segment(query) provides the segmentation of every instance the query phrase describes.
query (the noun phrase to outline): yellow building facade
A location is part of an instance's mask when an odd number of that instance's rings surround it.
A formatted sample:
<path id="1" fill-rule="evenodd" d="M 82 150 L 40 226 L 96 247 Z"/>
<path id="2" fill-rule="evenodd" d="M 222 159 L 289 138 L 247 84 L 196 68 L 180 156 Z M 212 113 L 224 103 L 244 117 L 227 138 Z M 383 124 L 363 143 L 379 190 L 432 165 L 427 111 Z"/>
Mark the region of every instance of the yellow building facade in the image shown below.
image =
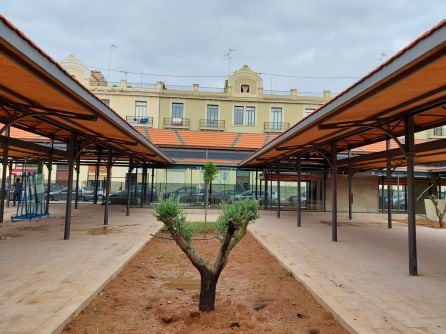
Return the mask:
<path id="1" fill-rule="evenodd" d="M 118 84 L 107 84 L 100 72 L 91 71 L 74 56 L 70 56 L 60 63 L 68 72 L 131 124 L 135 126 L 143 126 L 164 129 L 182 129 L 200 131 L 223 131 L 247 133 L 279 133 L 285 130 L 330 100 L 331 96 L 330 91 L 321 92 L 320 96 L 308 96 L 300 95 L 297 89 L 291 89 L 286 92 L 270 91 L 264 90 L 263 81 L 260 76 L 246 65 L 236 71 L 226 80 L 222 89 L 200 87 L 199 83 L 188 87 L 169 86 L 162 82 L 151 85 L 133 84 L 123 80 Z"/>

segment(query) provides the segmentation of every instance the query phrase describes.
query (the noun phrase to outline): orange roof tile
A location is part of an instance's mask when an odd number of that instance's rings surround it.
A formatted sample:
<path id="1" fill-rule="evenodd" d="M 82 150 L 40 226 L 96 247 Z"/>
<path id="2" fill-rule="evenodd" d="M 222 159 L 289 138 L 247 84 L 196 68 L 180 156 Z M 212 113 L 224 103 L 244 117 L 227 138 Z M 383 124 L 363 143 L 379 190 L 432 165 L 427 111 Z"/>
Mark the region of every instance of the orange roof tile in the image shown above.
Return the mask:
<path id="1" fill-rule="evenodd" d="M 240 137 L 238 141 L 235 146 L 237 148 L 253 148 L 257 149 L 263 146 L 267 136 L 264 134 L 249 134 L 245 133 L 240 136 Z"/>
<path id="2" fill-rule="evenodd" d="M 148 131 L 149 135 L 148 139 L 154 144 L 156 145 L 163 146 L 181 146 L 181 142 L 176 134 L 173 130 L 161 129 L 149 129 Z M 147 137 L 147 135 L 144 130 L 145 129 L 138 129 L 139 132 Z"/>
<path id="3" fill-rule="evenodd" d="M 228 132 L 202 131 L 180 130 L 160 129 L 150 128 L 152 129 L 138 128 L 136 129 L 153 143 L 161 147 L 189 147 L 200 148 L 223 149 L 248 150 L 255 150 L 261 147 L 268 142 L 274 139 L 277 135 Z"/>
<path id="4" fill-rule="evenodd" d="M 231 132 L 225 132 L 203 131 L 194 131 L 182 130 L 177 132 L 179 133 L 184 142 L 184 146 L 191 147 L 221 148 L 231 148 L 231 146 L 238 134 Z"/>
<path id="5" fill-rule="evenodd" d="M 23 140 L 37 140 L 35 141 L 42 140 L 48 140 L 50 139 L 27 131 L 22 130 L 17 128 L 11 127 L 10 133 L 10 137 L 13 138 L 15 138 Z"/>
<path id="6" fill-rule="evenodd" d="M 371 153 L 385 151 L 386 149 L 386 141 L 383 141 L 375 143 L 356 148 L 351 151 L 354 153 L 360 154 L 363 153 Z M 390 143 L 391 149 L 394 149 L 399 147 L 395 141 L 391 139 Z M 430 140 L 424 140 L 416 139 L 414 144 L 418 144 L 423 143 L 428 141 Z"/>

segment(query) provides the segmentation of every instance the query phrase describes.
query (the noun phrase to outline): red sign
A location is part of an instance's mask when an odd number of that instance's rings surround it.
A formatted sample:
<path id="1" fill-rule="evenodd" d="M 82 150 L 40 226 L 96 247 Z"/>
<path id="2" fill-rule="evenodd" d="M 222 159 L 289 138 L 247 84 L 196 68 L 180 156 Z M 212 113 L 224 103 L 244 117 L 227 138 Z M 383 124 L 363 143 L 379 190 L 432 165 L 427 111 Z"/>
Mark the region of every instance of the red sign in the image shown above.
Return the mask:
<path id="1" fill-rule="evenodd" d="M 22 173 L 28 173 L 33 174 L 37 173 L 37 171 L 36 169 L 26 168 L 13 168 L 11 174 L 14 175 L 19 176 L 17 175 L 22 175 Z"/>

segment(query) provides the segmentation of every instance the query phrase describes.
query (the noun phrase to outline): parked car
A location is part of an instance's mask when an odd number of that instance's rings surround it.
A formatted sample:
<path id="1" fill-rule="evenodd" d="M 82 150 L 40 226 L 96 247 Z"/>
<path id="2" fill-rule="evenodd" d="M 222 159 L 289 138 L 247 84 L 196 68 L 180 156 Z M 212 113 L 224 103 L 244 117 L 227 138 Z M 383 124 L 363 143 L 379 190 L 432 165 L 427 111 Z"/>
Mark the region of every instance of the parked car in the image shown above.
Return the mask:
<path id="1" fill-rule="evenodd" d="M 255 190 L 247 190 L 247 191 L 240 193 L 239 193 L 234 196 L 234 200 L 242 200 L 244 199 L 255 198 L 256 193 Z M 271 196 L 271 193 L 266 191 L 267 203 L 277 203 L 277 195 L 274 191 Z M 265 197 L 265 192 L 263 191 L 258 191 L 257 193 L 257 197 L 259 201 L 260 204 L 263 204 Z"/>
<path id="2" fill-rule="evenodd" d="M 212 193 L 211 195 L 210 202 L 213 204 L 220 204 L 223 202 L 229 202 L 233 200 L 237 194 L 239 194 L 240 193 L 235 190 L 224 190 L 224 191 L 216 193 Z"/>
<path id="3" fill-rule="evenodd" d="M 186 187 L 181 187 L 172 192 L 168 192 L 164 194 L 164 198 L 167 198 L 171 196 L 174 196 L 178 198 L 180 202 L 185 203 L 189 203 L 204 202 L 204 200 L 205 194 L 203 189 L 198 187 L 190 186 L 184 186 Z"/>
<path id="4" fill-rule="evenodd" d="M 109 199 L 109 203 L 112 204 L 127 204 L 127 190 L 122 190 L 124 191 L 121 191 L 110 194 Z M 134 187 L 130 190 L 131 196 L 131 202 L 130 204 L 134 205 L 139 203 L 141 196 L 142 187 L 139 184 L 136 190 L 136 197 Z M 153 201 L 151 199 L 151 189 L 148 187 L 147 189 L 145 202 L 149 202 L 157 201 L 158 199 L 158 195 L 156 189 L 157 188 L 153 188 Z M 98 200 L 99 198 L 99 192 L 98 194 Z"/>
<path id="5" fill-rule="evenodd" d="M 53 201 L 65 200 L 67 199 L 68 191 L 68 187 L 65 187 L 58 190 L 50 192 L 50 200 Z M 88 190 L 84 188 L 79 188 L 78 193 L 78 200 L 83 201 L 91 201 L 93 198 L 93 192 Z M 76 194 L 75 189 L 73 186 L 72 194 L 72 198 L 74 199 Z"/>
<path id="6" fill-rule="evenodd" d="M 293 195 L 288 198 L 289 203 L 293 206 L 297 206 L 297 195 Z M 300 199 L 301 203 L 301 207 L 306 207 L 307 203 L 307 200 L 305 195 L 303 194 L 302 193 Z"/>

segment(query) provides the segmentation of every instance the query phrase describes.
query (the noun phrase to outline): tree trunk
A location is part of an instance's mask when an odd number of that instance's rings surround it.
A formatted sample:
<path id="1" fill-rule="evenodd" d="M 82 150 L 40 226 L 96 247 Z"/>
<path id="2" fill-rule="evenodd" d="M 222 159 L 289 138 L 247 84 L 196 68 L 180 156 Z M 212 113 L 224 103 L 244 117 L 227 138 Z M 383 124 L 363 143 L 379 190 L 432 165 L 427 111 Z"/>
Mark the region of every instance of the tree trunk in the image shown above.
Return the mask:
<path id="1" fill-rule="evenodd" d="M 215 276 L 212 271 L 205 271 L 200 273 L 201 275 L 201 286 L 200 293 L 199 310 L 203 312 L 210 312 L 214 310 L 215 301 L 216 293 L 216 288 L 218 280 L 218 276 Z"/>
<path id="2" fill-rule="evenodd" d="M 439 216 L 439 222 L 440 228 L 444 228 L 444 224 L 443 217 L 442 215 L 440 218 Z"/>

